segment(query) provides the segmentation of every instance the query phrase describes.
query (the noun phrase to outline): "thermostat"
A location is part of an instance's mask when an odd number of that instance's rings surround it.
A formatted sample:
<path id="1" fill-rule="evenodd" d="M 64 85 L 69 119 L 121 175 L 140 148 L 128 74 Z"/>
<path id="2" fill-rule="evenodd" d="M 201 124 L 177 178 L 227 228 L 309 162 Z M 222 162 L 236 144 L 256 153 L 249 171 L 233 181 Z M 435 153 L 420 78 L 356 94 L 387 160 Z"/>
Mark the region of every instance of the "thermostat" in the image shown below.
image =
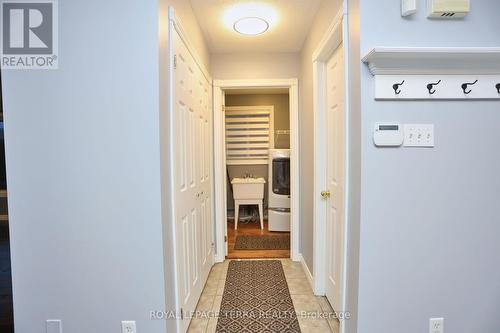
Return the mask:
<path id="1" fill-rule="evenodd" d="M 392 123 L 384 124 L 379 123 L 375 125 L 373 137 L 374 143 L 377 146 L 381 146 L 381 147 L 385 146 L 394 147 L 400 146 L 403 144 L 404 136 L 402 126 L 399 124 Z"/>

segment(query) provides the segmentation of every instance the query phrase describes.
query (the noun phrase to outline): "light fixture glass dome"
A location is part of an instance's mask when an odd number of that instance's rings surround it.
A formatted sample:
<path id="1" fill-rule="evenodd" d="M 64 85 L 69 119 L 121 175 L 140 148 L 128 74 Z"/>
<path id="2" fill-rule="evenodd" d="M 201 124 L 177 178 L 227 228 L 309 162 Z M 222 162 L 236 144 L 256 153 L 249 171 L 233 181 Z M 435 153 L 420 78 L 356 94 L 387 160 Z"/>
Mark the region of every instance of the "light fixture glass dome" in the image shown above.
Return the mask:
<path id="1" fill-rule="evenodd" d="M 243 35 L 252 36 L 262 34 L 274 28 L 278 24 L 279 16 L 276 10 L 271 6 L 267 4 L 251 2 L 243 2 L 228 7 L 223 13 L 222 18 L 225 26 L 230 30 L 234 32 L 237 32 Z"/>
<path id="2" fill-rule="evenodd" d="M 241 34 L 246 35 L 258 35 L 263 33 L 267 31 L 269 27 L 269 23 L 265 20 L 261 18 L 257 17 L 245 17 L 236 21 L 233 26 L 234 30 Z"/>

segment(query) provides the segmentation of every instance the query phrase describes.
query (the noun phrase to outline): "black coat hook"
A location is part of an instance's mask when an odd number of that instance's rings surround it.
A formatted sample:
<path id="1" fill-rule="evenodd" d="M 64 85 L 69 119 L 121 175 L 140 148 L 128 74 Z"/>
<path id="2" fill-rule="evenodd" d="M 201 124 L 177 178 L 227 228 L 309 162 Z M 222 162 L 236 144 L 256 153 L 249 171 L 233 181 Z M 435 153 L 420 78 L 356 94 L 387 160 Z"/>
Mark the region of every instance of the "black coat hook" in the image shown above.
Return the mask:
<path id="1" fill-rule="evenodd" d="M 436 91 L 437 90 L 433 89 L 434 86 L 440 84 L 441 82 L 441 80 L 440 80 L 435 83 L 431 83 L 427 84 L 427 88 L 429 92 L 430 95 L 431 93 L 431 95 L 435 93 Z"/>
<path id="2" fill-rule="evenodd" d="M 475 82 L 469 83 L 463 83 L 461 87 L 465 95 L 466 94 L 470 94 L 472 90 L 467 90 L 467 89 L 469 85 L 473 85 L 477 83 L 479 81 L 477 80 L 473 81 Z"/>
<path id="3" fill-rule="evenodd" d="M 400 91 L 399 87 L 404 84 L 405 80 L 404 79 L 401 83 L 397 83 L 392 86 L 394 91 L 396 95 L 399 95 L 401 93 L 401 89 Z"/>
<path id="4" fill-rule="evenodd" d="M 496 86 L 495 86 L 499 94 L 500 94 L 500 83 L 497 83 Z"/>

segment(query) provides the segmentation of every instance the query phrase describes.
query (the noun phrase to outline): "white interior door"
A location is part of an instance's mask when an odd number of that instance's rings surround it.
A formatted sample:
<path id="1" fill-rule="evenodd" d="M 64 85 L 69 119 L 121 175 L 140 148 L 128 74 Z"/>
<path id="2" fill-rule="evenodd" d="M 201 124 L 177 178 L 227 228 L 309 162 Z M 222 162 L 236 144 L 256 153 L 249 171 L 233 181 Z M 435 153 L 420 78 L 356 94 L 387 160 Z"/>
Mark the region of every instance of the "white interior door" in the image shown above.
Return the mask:
<path id="1" fill-rule="evenodd" d="M 178 292 L 178 304 L 183 315 L 184 319 L 181 324 L 181 332 L 186 331 L 190 321 L 190 315 L 195 309 L 213 262 L 213 235 L 211 186 L 212 178 L 210 165 L 212 161 L 211 86 L 194 60 L 176 30 L 173 35 L 174 67 L 173 82 L 173 103 L 174 177 L 175 186 L 174 193 L 175 231 Z"/>
<path id="2" fill-rule="evenodd" d="M 335 311 L 342 311 L 342 290 L 344 246 L 345 208 L 344 190 L 345 186 L 345 118 L 344 95 L 344 58 L 343 45 L 340 45 L 328 61 L 326 66 L 327 90 L 327 112 L 326 116 L 327 124 L 326 158 L 327 162 L 327 192 L 324 196 L 327 200 L 327 232 L 326 236 L 327 252 L 327 264 L 326 295 Z"/>

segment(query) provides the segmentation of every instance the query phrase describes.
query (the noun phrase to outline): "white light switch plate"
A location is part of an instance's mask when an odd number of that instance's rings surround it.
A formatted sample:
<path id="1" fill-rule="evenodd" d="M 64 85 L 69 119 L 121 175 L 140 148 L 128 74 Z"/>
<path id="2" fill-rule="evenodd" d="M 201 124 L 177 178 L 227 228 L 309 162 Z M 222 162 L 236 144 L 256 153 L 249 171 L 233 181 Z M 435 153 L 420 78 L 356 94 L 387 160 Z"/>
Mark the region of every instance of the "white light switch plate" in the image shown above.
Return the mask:
<path id="1" fill-rule="evenodd" d="M 136 333 L 136 322 L 134 321 L 122 321 L 122 333 Z"/>
<path id="2" fill-rule="evenodd" d="M 430 328 L 429 332 L 432 333 L 444 333 L 444 318 L 431 318 L 430 321 Z"/>
<path id="3" fill-rule="evenodd" d="M 434 124 L 404 124 L 404 139 L 403 146 L 408 147 L 435 147 L 434 138 Z"/>
<path id="4" fill-rule="evenodd" d="M 62 333 L 62 324 L 61 320 L 46 320 L 46 333 Z"/>

